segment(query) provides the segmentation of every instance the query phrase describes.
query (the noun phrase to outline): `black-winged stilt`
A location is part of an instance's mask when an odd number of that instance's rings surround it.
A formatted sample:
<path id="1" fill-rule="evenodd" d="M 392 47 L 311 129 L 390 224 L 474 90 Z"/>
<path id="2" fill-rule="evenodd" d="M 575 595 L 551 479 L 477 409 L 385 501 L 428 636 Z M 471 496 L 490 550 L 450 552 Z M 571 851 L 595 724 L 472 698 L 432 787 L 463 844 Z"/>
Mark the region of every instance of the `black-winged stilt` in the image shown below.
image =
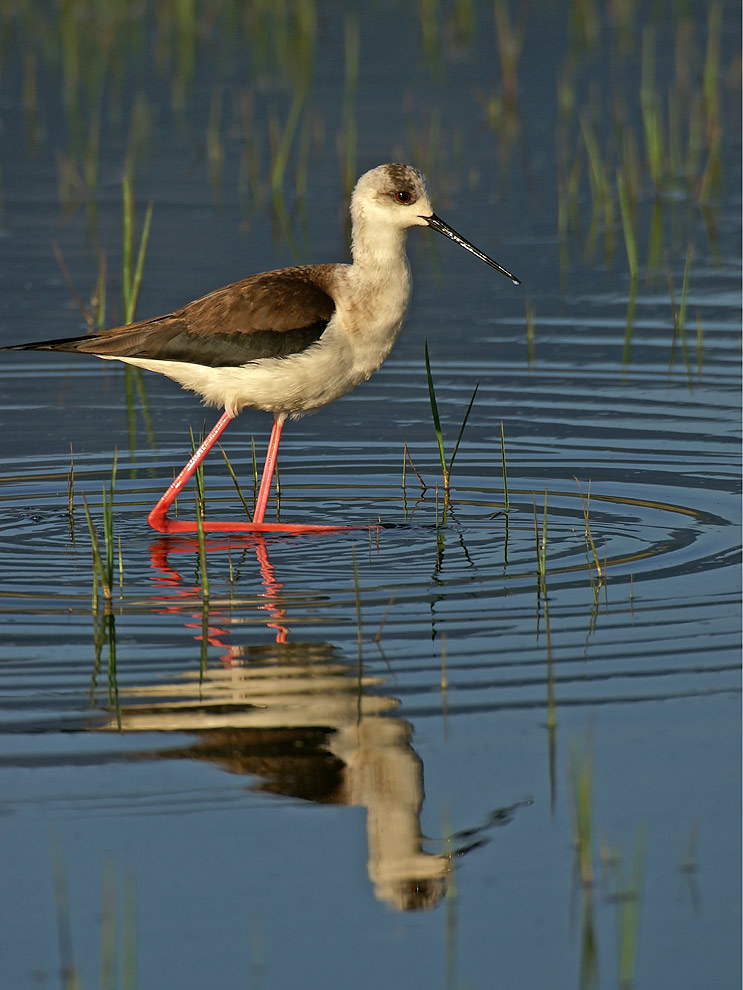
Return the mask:
<path id="1" fill-rule="evenodd" d="M 384 164 L 360 176 L 351 199 L 353 263 L 300 266 L 254 275 L 219 289 L 170 314 L 85 336 L 17 345 L 7 349 L 44 349 L 89 354 L 159 372 L 201 395 L 205 403 L 224 409 L 217 423 L 147 517 L 151 526 L 162 533 L 196 532 L 197 521 L 169 519 L 168 509 L 231 420 L 246 406 L 274 413 L 274 422 L 252 522 L 203 521 L 204 531 L 295 532 L 342 529 L 347 527 L 290 525 L 264 522 L 283 424 L 288 416 L 296 417 L 334 401 L 368 378 L 384 363 L 401 329 L 411 292 L 411 275 L 404 245 L 408 227 L 428 226 L 440 232 L 518 284 L 519 280 L 434 215 L 426 177 L 408 164 Z"/>

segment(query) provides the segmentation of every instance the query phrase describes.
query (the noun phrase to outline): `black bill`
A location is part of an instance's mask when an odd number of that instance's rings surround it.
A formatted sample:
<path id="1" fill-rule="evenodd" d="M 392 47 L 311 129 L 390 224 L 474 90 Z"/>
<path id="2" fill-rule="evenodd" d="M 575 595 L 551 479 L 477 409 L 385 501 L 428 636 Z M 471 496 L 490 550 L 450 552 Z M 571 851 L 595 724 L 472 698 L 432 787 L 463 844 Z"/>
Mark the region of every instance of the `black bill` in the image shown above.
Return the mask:
<path id="1" fill-rule="evenodd" d="M 433 213 L 431 216 L 424 218 L 430 227 L 444 235 L 504 275 L 511 279 L 514 284 L 521 284 L 520 280 L 484 253 L 463 237 L 440 218 Z"/>

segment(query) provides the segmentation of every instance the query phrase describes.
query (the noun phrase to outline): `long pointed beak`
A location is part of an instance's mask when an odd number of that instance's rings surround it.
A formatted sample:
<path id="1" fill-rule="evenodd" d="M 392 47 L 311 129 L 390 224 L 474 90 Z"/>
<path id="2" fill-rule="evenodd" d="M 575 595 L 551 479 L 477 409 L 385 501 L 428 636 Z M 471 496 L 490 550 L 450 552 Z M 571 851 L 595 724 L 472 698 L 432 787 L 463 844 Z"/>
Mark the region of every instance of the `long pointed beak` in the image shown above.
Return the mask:
<path id="1" fill-rule="evenodd" d="M 457 232 L 440 218 L 435 213 L 427 217 L 422 217 L 428 224 L 432 228 L 450 239 L 510 279 L 515 284 L 521 284 L 520 280 L 492 259 Z"/>

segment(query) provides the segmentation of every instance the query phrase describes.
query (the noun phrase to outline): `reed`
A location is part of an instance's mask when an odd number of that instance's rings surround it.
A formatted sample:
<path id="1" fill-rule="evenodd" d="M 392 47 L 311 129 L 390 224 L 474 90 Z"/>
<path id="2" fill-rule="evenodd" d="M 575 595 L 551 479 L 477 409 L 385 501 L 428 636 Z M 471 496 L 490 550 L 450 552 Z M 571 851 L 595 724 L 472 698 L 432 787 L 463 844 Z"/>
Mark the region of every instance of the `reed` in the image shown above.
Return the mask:
<path id="1" fill-rule="evenodd" d="M 350 195 L 356 179 L 357 122 L 356 105 L 356 96 L 358 87 L 360 60 L 360 31 L 358 11 L 346 11 L 345 18 L 344 47 L 345 71 L 342 117 L 341 150 L 341 168 L 343 179 L 343 185 L 346 195 Z"/>
<path id="2" fill-rule="evenodd" d="M 620 863 L 616 867 L 618 878 L 616 896 L 617 912 L 618 982 L 620 990 L 630 990 L 634 986 L 641 912 L 641 902 L 644 874 L 646 839 L 644 831 L 639 829 L 635 837 L 631 870 L 628 878 L 622 877 Z"/>
<path id="3" fill-rule="evenodd" d="M 72 443 L 70 443 L 70 467 L 68 475 L 68 515 L 72 524 L 74 525 L 74 482 L 75 478 L 74 465 L 74 455 Z"/>
<path id="4" fill-rule="evenodd" d="M 83 506 L 90 535 L 94 574 L 93 587 L 93 609 L 97 607 L 99 583 L 107 603 L 111 603 L 114 580 L 114 553 L 115 543 L 114 532 L 113 509 L 117 464 L 117 453 L 115 450 L 109 489 L 103 486 L 102 501 L 103 551 L 84 493 L 82 494 Z"/>
<path id="5" fill-rule="evenodd" d="M 537 515 L 536 500 L 533 500 L 535 546 L 536 554 L 538 585 L 538 595 L 546 599 L 546 575 L 547 541 L 548 499 L 548 494 L 545 489 L 544 498 L 544 505 L 541 532 L 540 534 Z"/>
<path id="6" fill-rule="evenodd" d="M 237 477 L 226 452 L 220 445 L 219 448 L 222 454 L 229 473 L 241 502 L 249 519 L 252 520 L 252 514 L 245 498 L 243 494 Z"/>
<path id="7" fill-rule="evenodd" d="M 623 171 L 618 169 L 616 175 L 617 186 L 619 199 L 621 220 L 625 247 L 630 275 L 633 282 L 637 281 L 638 273 L 638 256 L 633 211 L 627 182 Z"/>
<path id="8" fill-rule="evenodd" d="M 592 762 L 589 754 L 581 750 L 575 741 L 571 749 L 571 779 L 572 785 L 574 842 L 576 853 L 576 862 L 580 880 L 585 888 L 593 885 L 594 875 L 593 871 L 592 806 L 593 779 Z"/>
<path id="9" fill-rule="evenodd" d="M 195 498 L 196 502 L 195 507 L 196 511 L 198 554 L 202 588 L 202 594 L 205 607 L 210 600 L 210 590 L 208 574 L 205 535 L 203 524 L 203 491 L 201 499 L 197 490 Z M 202 648 L 204 643 L 208 641 L 208 635 L 204 637 L 202 629 Z"/>
<path id="10" fill-rule="evenodd" d="M 205 504 L 204 476 L 203 469 L 203 461 L 196 470 L 194 474 L 194 478 L 197 500 L 197 514 L 202 520 L 205 516 L 206 509 Z M 191 451 L 192 456 L 196 454 L 196 444 L 193 430 L 190 426 L 189 430 Z"/>
<path id="11" fill-rule="evenodd" d="M 408 462 L 421 487 L 421 495 L 426 494 L 427 486 L 423 478 L 414 463 L 406 442 L 403 449 L 402 485 L 404 492 L 406 489 L 406 470 Z"/>
<path id="12" fill-rule="evenodd" d="M 587 553 L 590 551 L 598 578 L 600 584 L 604 582 L 604 572 L 597 551 L 590 524 L 590 480 L 589 482 L 586 496 L 584 500 L 580 482 L 576 476 L 575 480 L 578 488 L 582 512 L 584 519 L 584 536 L 586 544 Z"/>
<path id="13" fill-rule="evenodd" d="M 124 325 L 134 322 L 135 314 L 140 292 L 145 259 L 150 233 L 154 207 L 152 201 L 148 204 L 135 256 L 135 224 L 133 194 L 131 175 L 127 173 L 122 180 L 123 231 L 122 238 L 122 284 Z"/>
<path id="14" fill-rule="evenodd" d="M 667 279 L 673 322 L 673 334 L 670 363 L 672 367 L 677 342 L 680 342 L 683 362 L 688 375 L 691 376 L 690 358 L 686 330 L 686 319 L 690 273 L 694 252 L 693 242 L 688 244 L 682 280 L 680 301 L 677 303 L 673 279 L 670 268 L 667 268 Z"/>
<path id="15" fill-rule="evenodd" d="M 514 25 L 511 20 L 508 4 L 503 0 L 495 0 L 494 9 L 496 44 L 498 51 L 505 108 L 514 108 L 517 100 L 518 84 L 517 68 L 523 49 L 525 34 L 523 23 Z"/>
<path id="16" fill-rule="evenodd" d="M 656 89 L 655 78 L 655 33 L 653 27 L 647 25 L 643 32 L 641 59 L 640 103 L 645 141 L 646 158 L 650 174 L 656 193 L 663 188 L 665 176 L 665 156 L 663 132 L 659 97 Z"/>
<path id="17" fill-rule="evenodd" d="M 479 388 L 479 382 L 475 387 L 463 419 L 450 459 L 447 463 L 444 447 L 440 419 L 431 368 L 427 340 L 424 347 L 426 369 L 430 403 L 442 471 L 445 497 L 445 507 L 449 499 L 451 474 L 456 456 L 459 449 L 466 425 Z"/>
<path id="18" fill-rule="evenodd" d="M 510 508 L 509 492 L 508 487 L 505 443 L 503 420 L 501 419 L 500 426 L 500 437 L 501 455 L 504 501 L 505 513 L 508 515 Z"/>

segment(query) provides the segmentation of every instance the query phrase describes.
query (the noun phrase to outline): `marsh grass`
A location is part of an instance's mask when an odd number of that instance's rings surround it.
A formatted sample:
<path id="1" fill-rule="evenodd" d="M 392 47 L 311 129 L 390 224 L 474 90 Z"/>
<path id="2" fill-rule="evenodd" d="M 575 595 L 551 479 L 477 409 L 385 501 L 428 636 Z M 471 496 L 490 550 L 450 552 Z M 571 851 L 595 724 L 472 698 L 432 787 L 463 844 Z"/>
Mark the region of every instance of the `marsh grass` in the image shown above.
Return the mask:
<path id="1" fill-rule="evenodd" d="M 520 12 L 519 20 L 517 24 L 512 23 L 508 5 L 505 0 L 495 0 L 494 7 L 495 32 L 503 90 L 504 105 L 511 110 L 516 106 L 518 90 L 518 63 L 522 53 L 525 37 L 525 31 L 523 13 L 523 8 L 519 8 Z"/>
<path id="2" fill-rule="evenodd" d="M 358 10 L 347 10 L 345 15 L 344 36 L 344 49 L 345 67 L 341 133 L 339 137 L 339 149 L 344 192 L 349 196 L 356 181 L 357 129 L 356 97 L 358 88 L 360 61 L 360 50 L 361 42 Z"/>
<path id="3" fill-rule="evenodd" d="M 201 498 L 197 490 L 195 494 L 195 506 L 197 529 L 198 555 L 203 597 L 204 602 L 207 603 L 210 597 L 210 590 L 207 566 L 207 557 L 205 539 L 203 507 L 203 492 Z"/>
<path id="4" fill-rule="evenodd" d="M 197 504 L 197 517 L 204 519 L 206 513 L 203 462 L 196 468 L 194 475 L 194 480 L 196 492 Z M 197 446 L 192 428 L 190 426 L 189 430 L 191 454 L 195 454 Z"/>
<path id="5" fill-rule="evenodd" d="M 475 387 L 466 411 L 448 464 L 446 458 L 437 401 L 430 363 L 427 340 L 424 347 L 426 369 L 429 395 L 433 423 L 436 435 L 438 449 L 443 478 L 445 501 L 445 511 L 448 506 L 450 494 L 450 484 L 451 474 L 456 456 L 462 439 L 467 422 L 479 388 L 479 382 Z"/>
<path id="6" fill-rule="evenodd" d="M 670 354 L 669 367 L 673 366 L 676 349 L 680 342 L 683 362 L 688 376 L 691 377 L 690 355 L 686 331 L 688 294 L 691 266 L 694 254 L 694 245 L 690 242 L 687 248 L 681 290 L 680 300 L 677 302 L 674 284 L 670 266 L 667 266 L 667 279 L 673 322 L 673 335 Z M 699 337 L 697 334 L 697 373 L 699 373 L 700 351 Z"/>
<path id="7" fill-rule="evenodd" d="M 227 454 L 220 444 L 219 448 L 223 456 L 228 472 L 229 473 L 241 502 L 249 519 L 252 520 L 252 513 L 243 494 L 238 480 Z M 256 467 L 256 475 L 257 473 L 257 465 Z"/>
<path id="8" fill-rule="evenodd" d="M 125 174 L 122 180 L 122 287 L 124 324 L 133 323 L 140 293 L 154 207 L 152 201 L 148 204 L 135 256 L 135 218 L 132 181 L 130 174 Z"/>
<path id="9" fill-rule="evenodd" d="M 548 495 L 545 489 L 541 534 L 539 527 L 535 496 L 533 501 L 535 544 L 538 586 L 538 595 L 545 600 L 547 592 L 546 585 L 547 533 L 548 509 Z"/>
<path id="10" fill-rule="evenodd" d="M 593 769 L 591 755 L 583 749 L 574 740 L 571 750 L 571 760 L 570 767 L 572 790 L 572 803 L 574 842 L 576 854 L 576 868 L 581 884 L 585 887 L 591 887 L 594 881 L 593 860 L 593 824 L 592 809 L 593 787 Z"/>
<path id="11" fill-rule="evenodd" d="M 621 222 L 630 276 L 634 284 L 638 278 L 638 257 L 635 224 L 632 205 L 625 173 L 618 169 L 616 175 L 616 179 L 619 199 Z"/>
<path id="12" fill-rule="evenodd" d="M 82 494 L 83 505 L 90 536 L 93 561 L 93 608 L 97 609 L 99 584 L 108 606 L 111 602 L 114 580 L 114 549 L 115 545 L 113 511 L 117 464 L 117 454 L 115 450 L 113 462 L 110 485 L 107 489 L 104 484 L 102 492 L 102 509 L 103 549 L 84 494 Z"/>
<path id="13" fill-rule="evenodd" d="M 123 990 L 134 990 L 137 985 L 137 899 L 135 886 L 131 877 L 125 877 L 120 896 L 121 907 L 120 914 L 116 872 L 112 863 L 106 862 L 103 869 L 101 892 L 100 929 L 100 965 L 97 984 L 103 990 L 113 990 L 116 986 Z M 63 990 L 83 990 L 82 976 L 75 957 L 71 919 L 72 915 L 67 872 L 59 842 L 54 842 L 52 849 L 52 879 L 60 961 L 59 969 Z"/>
<path id="14" fill-rule="evenodd" d="M 510 503 L 508 486 L 507 469 L 505 441 L 503 420 L 500 420 L 500 440 L 501 458 L 504 500 L 504 510 L 507 516 L 510 511 Z"/>
<path id="15" fill-rule="evenodd" d="M 675 18 L 672 29 L 655 22 L 642 26 L 639 51 L 622 43 L 621 19 L 611 18 L 619 61 L 630 74 L 620 87 L 612 81 L 604 92 L 597 89 L 582 97 L 576 83 L 581 62 L 578 54 L 572 52 L 558 76 L 557 171 L 557 223 L 560 240 L 560 266 L 564 281 L 568 266 L 567 242 L 572 233 L 585 247 L 585 257 L 592 258 L 603 227 L 607 263 L 612 255 L 614 231 L 621 229 L 633 289 L 640 272 L 640 251 L 645 239 L 645 218 L 648 214 L 646 270 L 649 278 L 663 273 L 663 258 L 692 236 L 701 212 L 713 253 L 717 242 L 716 206 L 722 183 L 724 126 L 722 46 L 723 16 L 720 2 L 710 3 L 705 24 L 688 16 Z M 584 163 L 592 207 L 590 226 L 585 231 L 579 208 Z M 670 66 L 662 49 L 668 41 L 670 29 L 675 53 Z M 628 307 L 627 328 L 634 321 L 634 305 Z M 610 110 L 609 120 L 599 109 L 602 105 Z M 679 201 L 697 209 L 679 209 Z"/>
<path id="16" fill-rule="evenodd" d="M 584 535 L 586 546 L 586 553 L 592 560 L 597 575 L 599 587 L 605 581 L 605 567 L 603 568 L 597 551 L 590 523 L 590 480 L 585 498 L 584 497 L 579 479 L 576 477 L 575 479 L 579 494 L 584 522 Z"/>
<path id="17" fill-rule="evenodd" d="M 403 449 L 402 480 L 402 484 L 403 492 L 406 493 L 407 464 L 409 464 L 421 487 L 421 495 L 424 495 L 428 487 L 414 463 L 407 444 L 405 442 Z"/>
<path id="18" fill-rule="evenodd" d="M 70 468 L 68 474 L 67 497 L 67 502 L 68 514 L 71 528 L 74 530 L 74 501 L 75 493 L 74 488 L 75 482 L 74 453 L 72 443 L 70 443 Z"/>
<path id="19" fill-rule="evenodd" d="M 644 830 L 638 829 L 635 838 L 630 873 L 626 876 L 619 856 L 615 860 L 615 889 L 612 899 L 616 902 L 617 920 L 618 983 L 620 990 L 630 990 L 634 986 L 641 913 L 641 903 L 645 868 L 646 836 Z"/>

